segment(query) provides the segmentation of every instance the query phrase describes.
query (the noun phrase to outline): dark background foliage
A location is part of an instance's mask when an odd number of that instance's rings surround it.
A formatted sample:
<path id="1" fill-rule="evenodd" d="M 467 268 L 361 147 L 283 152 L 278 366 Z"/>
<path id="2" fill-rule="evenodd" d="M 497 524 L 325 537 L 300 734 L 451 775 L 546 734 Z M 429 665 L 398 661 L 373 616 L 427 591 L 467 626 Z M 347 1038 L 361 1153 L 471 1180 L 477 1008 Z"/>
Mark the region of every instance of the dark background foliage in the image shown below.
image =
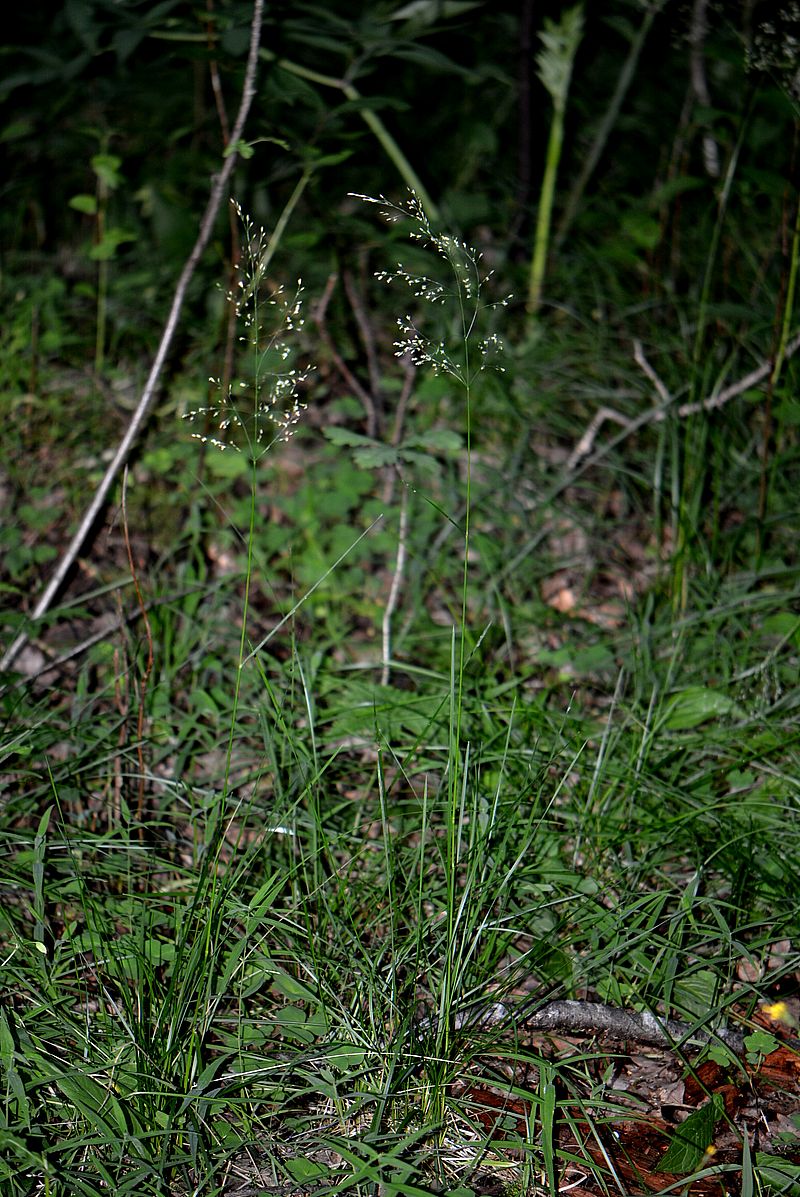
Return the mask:
<path id="1" fill-rule="evenodd" d="M 418 5 L 290 3 L 267 5 L 258 93 L 247 133 L 255 155 L 239 169 L 235 190 L 241 203 L 267 224 L 278 214 L 303 165 L 322 161 L 293 225 L 295 259 L 314 238 L 312 260 L 325 259 L 353 241 L 341 208 L 347 191 L 397 193 L 404 186 L 358 113 L 362 105 L 379 114 L 446 215 L 466 234 L 485 223 L 518 260 L 526 258 L 549 124 L 550 103 L 532 64 L 544 18 L 559 16 L 559 4 L 451 5 L 432 2 Z M 5 256 L 75 251 L 87 230 L 69 204 L 70 197 L 93 188 L 90 157 L 103 150 L 120 156 L 122 181 L 114 196 L 114 218 L 136 237 L 119 252 L 129 266 L 174 269 L 191 240 L 223 140 L 208 68 L 216 63 L 225 111 L 235 111 L 251 13 L 247 4 L 109 3 L 73 0 L 18 9 L 11 17 L 4 46 L 2 236 Z M 648 212 L 656 188 L 677 173 L 699 185 L 682 198 L 686 230 L 712 202 L 712 185 L 704 178 L 700 133 L 710 126 L 727 149 L 744 112 L 752 109 L 742 152 L 742 174 L 758 207 L 779 202 L 792 144 L 785 30 L 767 33 L 774 5 L 710 4 L 705 48 L 712 109 L 704 112 L 691 102 L 688 41 L 691 6 L 672 2 L 663 5 L 644 44 L 639 69 L 580 211 L 576 235 L 612 252 L 621 212 Z M 647 6 L 621 0 L 589 5 L 568 107 L 566 143 L 558 185 L 564 194 L 581 164 Z M 334 80 L 346 78 L 358 87 L 359 100 L 278 67 L 273 55 Z"/>

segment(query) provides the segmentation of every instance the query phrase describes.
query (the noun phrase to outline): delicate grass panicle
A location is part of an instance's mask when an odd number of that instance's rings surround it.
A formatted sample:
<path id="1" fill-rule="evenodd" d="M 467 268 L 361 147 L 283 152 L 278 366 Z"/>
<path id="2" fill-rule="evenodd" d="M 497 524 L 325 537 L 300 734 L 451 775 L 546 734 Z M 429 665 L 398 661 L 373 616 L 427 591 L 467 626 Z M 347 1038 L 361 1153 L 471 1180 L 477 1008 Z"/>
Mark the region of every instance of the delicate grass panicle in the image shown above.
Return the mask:
<path id="1" fill-rule="evenodd" d="M 493 304 L 482 303 L 483 291 L 493 272 L 481 273 L 482 255 L 456 236 L 435 231 L 417 194 L 411 190 L 405 206 L 392 203 L 382 195 L 375 197 L 354 193 L 352 197 L 380 206 L 385 219 L 391 223 L 410 218 L 414 226 L 409 234 L 410 238 L 437 253 L 451 267 L 454 286 L 448 286 L 437 280 L 411 272 L 399 262 L 393 270 L 376 271 L 375 278 L 388 284 L 398 281 L 405 283 L 417 297 L 434 304 L 443 304 L 454 298 L 459 306 L 462 323 L 460 335 L 465 352 L 463 362 L 456 361 L 443 340 L 435 340 L 422 333 L 410 314 L 396 319 L 400 335 L 395 343 L 396 357 L 408 356 L 415 367 L 430 366 L 435 373 L 448 373 L 463 386 L 468 386 L 470 365 L 469 344 L 481 312 L 496 306 L 507 306 L 510 295 Z M 495 333 L 489 333 L 478 344 L 478 371 L 491 366 L 502 371 L 504 367 L 496 359 L 503 350 L 503 343 Z"/>
<path id="2" fill-rule="evenodd" d="M 238 340 L 248 347 L 250 355 L 249 378 L 234 381 L 219 401 L 187 412 L 183 418 L 191 422 L 201 418 L 217 427 L 214 433 L 194 432 L 192 437 L 221 449 L 246 450 L 259 459 L 273 444 L 290 438 L 306 406 L 300 391 L 311 372 L 290 366 L 293 350 L 287 338 L 303 327 L 302 305 L 303 289 L 301 279 L 293 293 L 287 293 L 282 286 L 275 288 L 266 300 L 262 293 L 265 280 L 268 239 L 264 228 L 256 225 L 236 201 L 231 200 L 244 229 L 243 267 L 238 271 L 234 289 L 225 295 L 245 330 Z M 276 310 L 276 319 L 271 329 L 265 328 L 264 307 Z M 208 380 L 219 392 L 223 388 L 220 380 L 212 377 Z"/>

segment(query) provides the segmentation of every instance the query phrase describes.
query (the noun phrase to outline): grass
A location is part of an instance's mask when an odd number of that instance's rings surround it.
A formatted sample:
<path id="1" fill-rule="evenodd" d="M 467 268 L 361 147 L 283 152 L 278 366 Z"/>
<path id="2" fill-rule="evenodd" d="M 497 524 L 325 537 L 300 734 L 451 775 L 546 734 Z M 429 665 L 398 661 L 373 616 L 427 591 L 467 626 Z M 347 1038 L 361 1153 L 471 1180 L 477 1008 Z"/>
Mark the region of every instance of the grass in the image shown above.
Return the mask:
<path id="1" fill-rule="evenodd" d="M 575 413 L 562 425 L 551 394 L 570 380 L 590 397 L 621 375 L 641 399 L 650 392 L 602 327 L 528 343 L 503 381 L 480 369 L 494 336 L 479 265 L 468 246 L 434 232 L 412 200 L 417 239 L 400 280 L 445 303 L 443 328 L 404 319 L 399 338 L 435 376 L 421 379 L 406 447 L 339 436 L 323 446 L 299 423 L 298 375 L 287 375 L 282 346 L 307 346 L 293 298 L 278 305 L 278 336 L 272 335 L 260 286 L 261 232 L 246 223 L 244 402 L 192 403 L 201 437 L 239 436 L 242 452 L 196 447 L 203 460 L 160 439 L 145 449 L 138 481 L 178 474 L 183 493 L 159 487 L 155 514 L 134 477 L 127 518 L 167 528 L 162 560 L 138 566 L 156 658 L 145 688 L 147 643 L 138 609 L 50 681 L 8 677 L 3 692 L 3 748 L 0 1063 L 0 1179 L 8 1194 L 427 1193 L 550 1192 L 580 1173 L 604 1192 L 628 1191 L 605 1147 L 605 1129 L 631 1114 L 611 1084 L 615 1053 L 601 1043 L 574 1041 L 555 1053 L 514 1025 L 484 1019 L 486 1009 L 585 997 L 713 1028 L 751 1016 L 761 1000 L 796 990 L 798 963 L 798 562 L 783 519 L 795 507 L 796 439 L 785 430 L 769 478 L 771 524 L 753 517 L 762 472 L 747 407 L 724 421 L 705 420 L 703 459 L 675 420 L 616 447 L 603 466 L 565 478 L 551 465 L 554 445 L 574 438 Z M 91 631 L 124 577 L 104 577 L 58 614 Z M 792 1176 L 748 1144 L 741 1191 L 782 1191 Z M 381 618 L 397 572 L 403 598 L 392 622 L 391 673 L 382 685 Z M 378 500 L 388 472 L 402 475 L 386 503 Z M 407 563 L 400 572 L 397 536 L 407 537 Z M 431 433 L 460 433 L 464 450 Z M 143 758 L 135 733 L 144 703 Z"/>

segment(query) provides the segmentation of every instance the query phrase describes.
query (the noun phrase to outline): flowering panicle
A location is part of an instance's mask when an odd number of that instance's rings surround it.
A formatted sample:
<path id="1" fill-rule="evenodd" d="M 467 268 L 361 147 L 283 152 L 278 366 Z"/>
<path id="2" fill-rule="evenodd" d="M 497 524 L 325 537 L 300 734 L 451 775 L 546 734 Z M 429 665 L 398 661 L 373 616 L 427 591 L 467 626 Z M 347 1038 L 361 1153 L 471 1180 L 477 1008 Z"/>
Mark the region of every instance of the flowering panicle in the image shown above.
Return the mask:
<path id="1" fill-rule="evenodd" d="M 381 195 L 377 197 L 353 193 L 353 198 L 381 206 L 383 217 L 390 223 L 409 218 L 414 224 L 409 238 L 431 249 L 447 262 L 453 276 L 453 284 L 449 287 L 430 277 L 413 273 L 399 262 L 393 270 L 381 270 L 374 274 L 379 281 L 389 284 L 399 281 L 406 284 L 418 298 L 434 304 L 444 304 L 448 298 L 457 298 L 462 315 L 464 340 L 471 339 L 481 312 L 489 308 L 508 305 L 510 295 L 493 304 L 482 303 L 482 291 L 493 272 L 482 273 L 482 255 L 458 237 L 434 231 L 417 193 L 410 191 L 405 206 L 393 203 Z M 464 366 L 452 358 L 444 341 L 434 339 L 424 334 L 410 314 L 397 319 L 398 338 L 394 343 L 397 357 L 407 356 L 415 367 L 429 365 L 435 373 L 450 374 L 463 384 L 468 381 L 464 376 Z M 479 371 L 492 366 L 502 371 L 503 367 L 495 360 L 504 348 L 501 339 L 493 333 L 480 340 L 478 347 Z"/>
<path id="2" fill-rule="evenodd" d="M 244 227 L 243 269 L 238 272 L 234 288 L 225 295 L 244 331 L 238 340 L 249 349 L 251 365 L 248 380 L 237 379 L 215 403 L 186 412 L 182 418 L 192 421 L 202 418 L 215 426 L 214 434 L 192 433 L 194 438 L 223 450 L 231 448 L 238 452 L 244 447 L 255 457 L 276 441 L 284 441 L 290 438 L 306 405 L 302 397 L 302 389 L 311 369 L 300 370 L 291 365 L 292 349 L 287 337 L 303 328 L 302 304 L 303 290 L 300 280 L 292 294 L 278 286 L 265 301 L 262 295 L 268 241 L 264 228 L 257 227 L 236 201 L 231 201 Z M 267 332 L 263 318 L 265 307 L 274 317 Z M 208 381 L 221 393 L 221 380 L 211 377 Z"/>

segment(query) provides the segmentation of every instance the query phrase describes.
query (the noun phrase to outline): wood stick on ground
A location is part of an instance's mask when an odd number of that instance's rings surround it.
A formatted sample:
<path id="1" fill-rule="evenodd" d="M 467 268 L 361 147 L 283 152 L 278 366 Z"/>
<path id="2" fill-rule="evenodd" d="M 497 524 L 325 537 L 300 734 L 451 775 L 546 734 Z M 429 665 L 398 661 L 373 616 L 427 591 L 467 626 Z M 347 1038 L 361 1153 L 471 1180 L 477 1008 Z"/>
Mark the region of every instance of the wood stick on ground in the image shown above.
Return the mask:
<path id="1" fill-rule="evenodd" d="M 606 421 L 613 421 L 625 428 L 628 436 L 647 424 L 661 422 L 670 414 L 682 419 L 701 413 L 719 409 L 736 397 L 767 379 L 773 368 L 773 361 L 766 360 L 753 370 L 727 387 L 715 392 L 703 399 L 676 406 L 673 398 L 644 355 L 641 344 L 634 341 L 634 359 L 651 382 L 661 402 L 640 416 L 630 419 L 614 409 L 607 407 L 600 408 L 575 446 L 567 462 L 567 470 L 573 470 L 592 452 L 598 432 Z M 800 330 L 788 340 L 784 355 L 785 361 L 800 349 Z"/>
<path id="2" fill-rule="evenodd" d="M 531 1031 L 604 1036 L 621 1041 L 666 1047 L 691 1043 L 706 1043 L 720 1041 L 736 1054 L 744 1053 L 744 1038 L 739 1032 L 722 1028 L 709 1030 L 700 1025 L 694 1026 L 679 1020 L 658 1018 L 654 1013 L 632 1011 L 597 1002 L 570 1000 L 554 1000 L 529 1013 L 502 1002 L 474 1011 L 467 1011 L 455 1019 L 459 1028 L 487 1029 L 504 1024 Z"/>
<path id="3" fill-rule="evenodd" d="M 151 406 L 178 324 L 187 289 L 209 239 L 237 159 L 236 145 L 241 141 L 247 116 L 254 96 L 257 65 L 260 42 L 264 0 L 254 0 L 248 55 L 240 104 L 227 154 L 219 174 L 214 177 L 208 202 L 200 224 L 197 239 L 178 279 L 171 306 L 153 362 L 140 399 L 127 429 L 108 467 L 78 528 L 63 555 L 48 585 L 38 601 L 30 618 L 31 623 L 36 623 L 49 609 L 90 534 L 117 474 L 127 459 Z M 0 657 L 0 670 L 8 670 L 28 640 L 30 634 L 23 630 Z"/>

